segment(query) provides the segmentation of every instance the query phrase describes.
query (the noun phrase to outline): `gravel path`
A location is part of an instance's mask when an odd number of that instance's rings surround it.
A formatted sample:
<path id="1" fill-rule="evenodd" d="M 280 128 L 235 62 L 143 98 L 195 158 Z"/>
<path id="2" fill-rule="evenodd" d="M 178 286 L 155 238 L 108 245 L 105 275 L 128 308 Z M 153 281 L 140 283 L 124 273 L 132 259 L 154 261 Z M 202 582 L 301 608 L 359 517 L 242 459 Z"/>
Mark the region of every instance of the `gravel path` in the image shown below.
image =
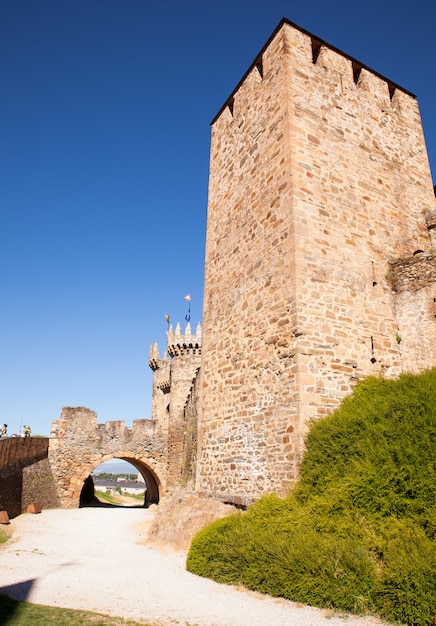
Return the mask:
<path id="1" fill-rule="evenodd" d="M 328 612 L 218 584 L 185 571 L 185 554 L 159 551 L 146 544 L 147 529 L 153 516 L 152 511 L 141 508 L 86 508 L 74 510 L 47 510 L 35 515 L 25 514 L 11 521 L 14 532 L 13 539 L 0 548 L 0 591 L 14 598 L 40 604 L 88 610 L 132 619 L 149 624 L 195 626 L 372 626 L 382 623 L 374 618 L 340 617 Z"/>

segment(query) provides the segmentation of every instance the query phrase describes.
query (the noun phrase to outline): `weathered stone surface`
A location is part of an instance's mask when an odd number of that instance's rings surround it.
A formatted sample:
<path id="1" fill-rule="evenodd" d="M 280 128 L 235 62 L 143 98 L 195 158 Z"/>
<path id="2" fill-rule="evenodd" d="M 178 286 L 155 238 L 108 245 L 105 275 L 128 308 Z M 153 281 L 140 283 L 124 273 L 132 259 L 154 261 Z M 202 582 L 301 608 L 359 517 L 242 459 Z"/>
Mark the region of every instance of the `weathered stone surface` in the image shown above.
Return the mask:
<path id="1" fill-rule="evenodd" d="M 200 530 L 215 520 L 238 511 L 232 506 L 226 505 L 217 500 L 201 498 L 194 492 L 181 488 L 177 488 L 172 495 L 167 497 L 160 503 L 149 531 L 148 542 L 161 548 L 179 551 L 187 551 L 195 534 Z"/>
<path id="2" fill-rule="evenodd" d="M 48 458 L 49 439 L 45 438 L 34 438 L 30 437 L 24 438 L 13 437 L 0 440 L 0 508 L 7 510 L 11 519 L 25 511 L 29 503 L 38 500 L 44 508 L 53 508 L 58 507 L 60 503 L 57 493 L 57 489 Z"/>
<path id="3" fill-rule="evenodd" d="M 404 371 L 417 371 L 436 365 L 436 323 L 433 306 L 436 290 L 431 234 L 435 232 L 435 198 L 417 102 L 411 94 L 284 20 L 212 123 L 206 256 L 196 490 L 203 494 L 244 505 L 266 492 L 284 493 L 298 476 L 308 422 L 332 412 L 361 379 L 371 374 L 395 377 Z M 388 275 L 393 261 L 421 253 L 423 258 L 402 267 L 404 291 L 394 292 Z"/>

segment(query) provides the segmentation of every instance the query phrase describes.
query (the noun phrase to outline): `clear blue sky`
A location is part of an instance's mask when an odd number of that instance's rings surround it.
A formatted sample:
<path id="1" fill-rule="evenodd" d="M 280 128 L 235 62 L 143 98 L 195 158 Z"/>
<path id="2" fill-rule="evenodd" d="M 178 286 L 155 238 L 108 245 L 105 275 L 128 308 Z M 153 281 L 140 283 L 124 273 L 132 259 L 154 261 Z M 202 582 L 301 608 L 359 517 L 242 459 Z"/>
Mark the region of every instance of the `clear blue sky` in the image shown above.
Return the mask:
<path id="1" fill-rule="evenodd" d="M 18 430 L 21 422 L 31 425 L 34 433 L 49 435 L 51 421 L 58 418 L 63 405 L 86 406 L 97 412 L 99 422 L 115 419 L 131 420 L 150 416 L 151 382 L 148 359 L 149 345 L 157 339 L 163 351 L 166 327 L 164 313 L 182 322 L 186 313 L 185 294 L 192 293 L 192 325 L 201 320 L 210 130 L 211 121 L 283 16 L 365 63 L 418 96 L 430 158 L 436 168 L 436 142 L 434 48 L 436 25 L 435 0 L 298 1 L 265 0 L 205 2 L 196 1 L 151 3 L 146 0 L 3 0 L 0 4 L 0 195 L 1 209 L 0 254 L 1 299 L 0 318 L 0 423 L 7 422 L 10 433 Z"/>

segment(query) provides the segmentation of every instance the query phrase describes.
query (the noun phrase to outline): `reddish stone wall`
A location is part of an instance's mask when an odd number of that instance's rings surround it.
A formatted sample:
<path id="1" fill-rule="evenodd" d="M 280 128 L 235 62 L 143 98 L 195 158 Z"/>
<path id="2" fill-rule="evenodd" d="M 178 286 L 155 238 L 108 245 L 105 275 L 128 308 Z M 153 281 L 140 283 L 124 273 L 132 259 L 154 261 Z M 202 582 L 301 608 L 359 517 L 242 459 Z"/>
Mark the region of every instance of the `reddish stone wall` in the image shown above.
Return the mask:
<path id="1" fill-rule="evenodd" d="M 48 438 L 18 437 L 10 437 L 8 438 L 0 438 L 0 468 L 16 466 L 22 467 L 36 462 L 48 456 L 48 446 L 49 442 Z"/>
<path id="2" fill-rule="evenodd" d="M 48 448 L 49 440 L 45 438 L 9 438 L 0 440 L 0 510 L 6 510 L 10 518 L 17 516 L 27 509 L 27 505 L 33 502 L 37 502 L 44 508 L 56 508 L 60 504 L 57 495 L 57 491 L 48 458 Z"/>

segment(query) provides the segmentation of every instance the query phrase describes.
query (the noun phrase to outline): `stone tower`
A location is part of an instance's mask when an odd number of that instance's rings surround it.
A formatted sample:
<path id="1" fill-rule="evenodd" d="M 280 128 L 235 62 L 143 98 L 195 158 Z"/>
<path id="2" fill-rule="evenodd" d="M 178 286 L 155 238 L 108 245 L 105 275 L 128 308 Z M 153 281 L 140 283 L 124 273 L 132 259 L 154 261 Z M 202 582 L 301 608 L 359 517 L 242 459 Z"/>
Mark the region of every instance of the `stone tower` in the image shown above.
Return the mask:
<path id="1" fill-rule="evenodd" d="M 187 408 L 200 366 L 201 352 L 201 325 L 197 324 L 196 333 L 192 333 L 190 322 L 182 335 L 179 323 L 174 331 L 171 325 L 167 333 L 167 345 L 162 359 L 159 358 L 159 350 L 157 342 L 150 348 L 149 365 L 153 372 L 152 411 L 151 419 L 159 422 L 163 431 L 167 433 L 167 490 L 170 490 L 180 483 L 185 473 L 183 468 L 192 461 L 188 457 L 191 453 L 191 446 L 187 438 L 187 423 L 189 419 Z"/>
<path id="2" fill-rule="evenodd" d="M 196 489 L 204 495 L 246 505 L 264 492 L 284 492 L 297 476 L 308 422 L 334 410 L 359 380 L 371 374 L 395 377 L 404 371 L 418 371 L 436 364 L 436 262 L 430 232 L 435 232 L 435 199 L 417 101 L 411 93 L 284 18 L 212 123 L 203 330 Z"/>

